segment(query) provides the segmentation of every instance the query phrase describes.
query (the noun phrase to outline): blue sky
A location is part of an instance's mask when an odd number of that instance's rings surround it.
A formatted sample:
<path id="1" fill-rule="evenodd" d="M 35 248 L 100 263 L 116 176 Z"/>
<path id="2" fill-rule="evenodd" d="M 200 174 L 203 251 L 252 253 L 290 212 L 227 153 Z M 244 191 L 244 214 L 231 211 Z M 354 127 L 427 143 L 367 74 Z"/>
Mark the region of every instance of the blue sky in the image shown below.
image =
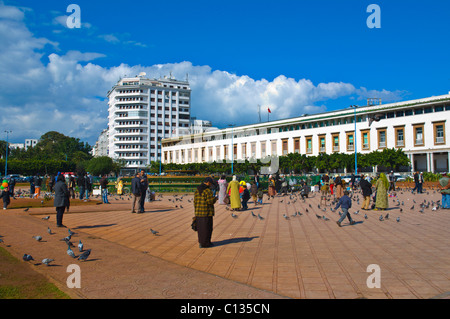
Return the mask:
<path id="1" fill-rule="evenodd" d="M 271 119 L 344 108 L 352 104 L 365 105 L 366 97 L 381 97 L 385 103 L 444 94 L 450 92 L 449 40 L 450 1 L 444 0 L 416 1 L 392 0 L 388 1 L 362 0 L 268 1 L 264 0 L 218 1 L 210 0 L 174 1 L 4 1 L 0 3 L 0 39 L 4 44 L 0 50 L 0 56 L 12 61 L 0 66 L 3 75 L 10 73 L 19 85 L 41 78 L 49 85 L 30 85 L 30 94 L 22 95 L 13 89 L 0 92 L 0 108 L 9 107 L 0 124 L 15 126 L 10 138 L 18 142 L 27 137 L 36 139 L 50 128 L 92 143 L 107 123 L 106 93 L 121 75 L 135 75 L 142 69 L 154 78 L 172 73 L 182 80 L 188 72 L 192 81 L 192 115 L 212 121 L 215 126 L 222 127 L 230 123 L 245 124 L 256 122 L 256 104 L 271 107 Z M 81 29 L 69 29 L 65 23 L 67 6 L 72 3 L 80 5 Z M 370 14 L 365 10 L 372 3 L 380 5 L 381 28 L 369 29 L 366 22 Z M 60 125 L 59 121 L 68 119 L 71 125 Z M 53 124 L 43 125 L 47 120 Z"/>

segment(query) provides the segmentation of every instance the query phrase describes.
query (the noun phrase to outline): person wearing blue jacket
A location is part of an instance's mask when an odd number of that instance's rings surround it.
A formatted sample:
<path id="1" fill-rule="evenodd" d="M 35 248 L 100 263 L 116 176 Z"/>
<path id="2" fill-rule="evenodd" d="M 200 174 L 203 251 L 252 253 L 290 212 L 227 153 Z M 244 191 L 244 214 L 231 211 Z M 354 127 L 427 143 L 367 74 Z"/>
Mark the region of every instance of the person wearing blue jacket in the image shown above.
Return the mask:
<path id="1" fill-rule="evenodd" d="M 353 221 L 348 210 L 352 205 L 352 201 L 349 196 L 348 197 L 349 193 L 348 191 L 344 191 L 344 194 L 340 199 L 338 203 L 335 208 L 337 210 L 340 206 L 343 212 L 343 213 L 340 218 L 337 222 L 338 226 L 341 227 L 341 222 L 345 219 L 346 215 L 349 220 L 351 225 L 355 224 L 355 221 Z"/>

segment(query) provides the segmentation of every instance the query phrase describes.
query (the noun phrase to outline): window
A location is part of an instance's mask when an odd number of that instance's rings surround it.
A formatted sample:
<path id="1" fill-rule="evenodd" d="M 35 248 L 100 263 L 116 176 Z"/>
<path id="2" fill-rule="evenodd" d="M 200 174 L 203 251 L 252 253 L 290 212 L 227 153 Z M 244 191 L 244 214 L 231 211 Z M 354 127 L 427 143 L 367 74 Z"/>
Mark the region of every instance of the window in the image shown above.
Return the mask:
<path id="1" fill-rule="evenodd" d="M 363 130 L 365 131 L 361 131 L 361 138 L 362 150 L 366 150 L 370 149 L 370 131 L 368 130 Z"/>
<path id="2" fill-rule="evenodd" d="M 414 138 L 414 146 L 424 146 L 424 125 L 422 124 L 418 124 L 413 126 Z"/>
<path id="3" fill-rule="evenodd" d="M 288 153 L 288 139 L 283 139 L 282 142 L 282 155 L 287 155 Z"/>
<path id="4" fill-rule="evenodd" d="M 265 157 L 266 155 L 266 142 L 261 142 L 261 157 Z"/>
<path id="5" fill-rule="evenodd" d="M 325 135 L 319 135 L 319 152 L 323 153 L 326 152 L 325 137 Z"/>
<path id="6" fill-rule="evenodd" d="M 252 142 L 251 145 L 251 157 L 256 157 L 256 142 Z"/>
<path id="7" fill-rule="evenodd" d="M 384 129 L 378 129 L 378 148 L 386 148 L 386 128 L 382 128 Z"/>
<path id="8" fill-rule="evenodd" d="M 300 138 L 294 138 L 294 153 L 300 153 Z"/>
<path id="9" fill-rule="evenodd" d="M 346 137 L 347 145 L 347 151 L 354 151 L 354 134 L 352 131 L 351 133 L 347 133 L 347 139 Z"/>
<path id="10" fill-rule="evenodd" d="M 395 147 L 399 148 L 403 148 L 405 146 L 404 137 L 404 127 L 396 127 L 395 130 L 395 138 L 396 136 L 395 143 Z"/>
<path id="11" fill-rule="evenodd" d="M 272 141 L 271 142 L 271 154 L 273 155 L 277 155 L 277 142 L 278 141 L 274 140 Z"/>
<path id="12" fill-rule="evenodd" d="M 336 134 L 332 134 L 332 146 L 333 152 L 339 152 L 339 133 L 334 133 Z"/>
<path id="13" fill-rule="evenodd" d="M 445 122 L 435 122 L 434 124 L 433 122 L 434 130 L 434 144 L 436 145 L 445 144 Z"/>
<path id="14" fill-rule="evenodd" d="M 312 153 L 312 137 L 310 136 L 308 137 L 306 137 L 306 153 L 308 154 Z"/>

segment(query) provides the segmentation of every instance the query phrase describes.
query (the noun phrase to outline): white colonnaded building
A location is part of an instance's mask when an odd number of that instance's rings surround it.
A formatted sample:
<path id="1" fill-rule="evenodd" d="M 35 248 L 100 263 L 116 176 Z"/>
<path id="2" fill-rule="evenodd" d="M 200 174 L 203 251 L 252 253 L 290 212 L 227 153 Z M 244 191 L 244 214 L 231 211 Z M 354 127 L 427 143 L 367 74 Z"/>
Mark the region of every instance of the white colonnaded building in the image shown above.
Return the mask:
<path id="1" fill-rule="evenodd" d="M 366 106 L 354 106 L 339 110 L 235 127 L 213 130 L 201 133 L 162 139 L 162 163 L 183 163 L 254 160 L 264 158 L 269 155 L 279 156 L 294 153 L 316 156 L 320 153 L 368 153 L 386 148 L 401 148 L 409 158 L 411 163 L 411 171 L 448 172 L 450 159 L 449 127 L 450 113 L 450 94 L 388 104 L 374 103 L 370 98 Z"/>

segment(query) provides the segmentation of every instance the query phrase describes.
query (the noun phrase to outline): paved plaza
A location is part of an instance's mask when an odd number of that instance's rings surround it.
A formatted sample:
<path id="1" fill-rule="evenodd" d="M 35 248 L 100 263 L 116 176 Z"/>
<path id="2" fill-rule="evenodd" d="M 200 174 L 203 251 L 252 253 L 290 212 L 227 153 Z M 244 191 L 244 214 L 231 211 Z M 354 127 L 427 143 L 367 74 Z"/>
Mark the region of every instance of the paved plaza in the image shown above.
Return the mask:
<path id="1" fill-rule="evenodd" d="M 320 196 L 313 193 L 304 201 L 298 195 L 279 197 L 269 200 L 264 196 L 264 205 L 255 207 L 253 202 L 249 202 L 249 210 L 236 212 L 234 218 L 225 206 L 216 204 L 212 248 L 199 248 L 196 234 L 190 226 L 193 215 L 193 194 L 158 195 L 156 201 L 146 204 L 146 212 L 142 214 L 131 214 L 131 202 L 128 197 L 110 198 L 111 204 L 71 207 L 64 217 L 64 224 L 76 233 L 71 240 L 76 246 L 81 239 L 85 249 L 93 249 L 90 256 L 85 263 L 69 257 L 66 252 L 67 246 L 61 239 L 68 235 L 68 228 L 55 228 L 55 208 L 10 209 L 0 213 L 0 235 L 4 242 L 0 245 L 21 260 L 23 253 L 31 254 L 35 260 L 29 266 L 43 274 L 74 298 L 114 298 L 259 299 L 295 298 L 304 299 L 402 299 L 447 298 L 450 290 L 450 245 L 449 241 L 450 211 L 441 209 L 433 210 L 432 202 L 440 200 L 440 193 L 428 188 L 423 194 L 412 194 L 408 190 L 399 191 L 396 197 L 389 197 L 390 208 L 385 211 L 363 211 L 355 199 L 351 212 L 356 225 L 349 225 L 346 219 L 339 228 L 336 222 L 339 218 L 338 211 L 331 211 L 329 204 L 318 207 Z M 71 264 L 79 264 L 81 272 L 81 288 L 67 289 L 67 266 Z M 376 273 L 367 270 L 369 265 L 378 265 L 380 288 L 367 287 L 368 277 Z M 44 258 L 51 258 L 55 261 L 48 267 L 39 262 Z M 40 234 L 43 238 L 40 243 L 31 237 Z M 429 202 L 430 206 L 421 208 L 420 204 Z M 47 234 L 47 227 L 52 229 L 53 235 Z M 158 231 L 157 235 L 152 234 L 150 229 Z M 75 246 L 74 253 L 80 254 Z"/>

